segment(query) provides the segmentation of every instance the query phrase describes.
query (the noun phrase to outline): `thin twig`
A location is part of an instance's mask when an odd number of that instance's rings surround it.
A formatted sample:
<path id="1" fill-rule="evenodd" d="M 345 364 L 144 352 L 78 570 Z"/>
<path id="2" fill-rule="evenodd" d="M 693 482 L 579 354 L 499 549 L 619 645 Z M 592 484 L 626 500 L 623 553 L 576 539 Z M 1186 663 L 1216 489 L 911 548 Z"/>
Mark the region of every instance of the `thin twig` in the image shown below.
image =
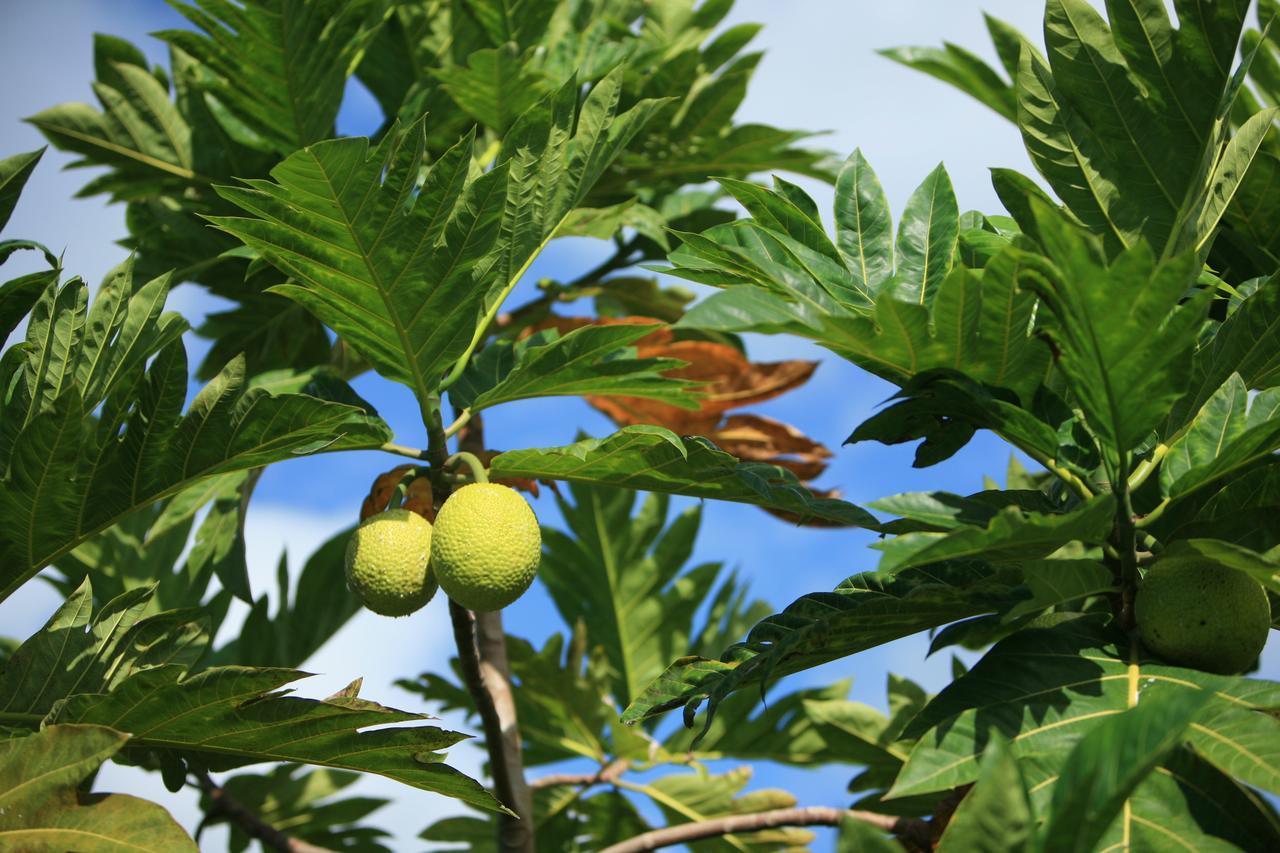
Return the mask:
<path id="1" fill-rule="evenodd" d="M 233 797 L 223 788 L 215 783 L 207 772 L 199 771 L 194 774 L 201 789 L 213 804 L 209 812 L 209 817 L 224 817 L 235 824 L 246 834 L 259 841 L 267 848 L 285 853 L 331 853 L 330 849 L 318 846 L 291 836 L 279 830 L 255 814 Z"/>
<path id="2" fill-rule="evenodd" d="M 560 786 L 579 786 L 584 788 L 602 784 L 611 784 L 618 780 L 630 766 L 630 762 L 625 759 L 619 759 L 602 767 L 594 773 L 563 773 L 544 776 L 530 782 L 530 787 L 534 790 Z"/>
<path id="3" fill-rule="evenodd" d="M 817 806 L 779 809 L 749 814 L 736 815 L 677 825 L 644 833 L 604 849 L 601 853 L 638 853 L 730 834 L 751 833 L 784 826 L 838 826 L 844 818 L 850 818 L 870 824 L 886 832 L 901 835 L 915 835 L 920 821 L 863 811 Z"/>

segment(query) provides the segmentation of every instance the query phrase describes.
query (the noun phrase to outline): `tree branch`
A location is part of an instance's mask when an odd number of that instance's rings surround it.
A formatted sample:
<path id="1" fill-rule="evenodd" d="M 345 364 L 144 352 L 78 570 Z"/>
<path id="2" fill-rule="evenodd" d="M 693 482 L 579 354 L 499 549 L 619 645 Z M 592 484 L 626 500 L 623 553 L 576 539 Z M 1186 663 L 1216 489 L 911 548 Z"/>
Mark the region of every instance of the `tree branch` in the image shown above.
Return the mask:
<path id="1" fill-rule="evenodd" d="M 601 767 L 596 773 L 570 773 L 552 774 L 538 778 L 530 783 L 530 787 L 535 790 L 560 786 L 574 786 L 589 787 L 600 784 L 611 784 L 619 779 L 630 766 L 630 762 L 625 759 L 619 759 Z"/>
<path id="2" fill-rule="evenodd" d="M 916 837 L 924 823 L 920 821 L 863 811 L 817 806 L 779 809 L 751 814 L 736 815 L 677 825 L 644 833 L 621 843 L 605 848 L 601 853 L 639 853 L 724 835 L 755 832 L 786 826 L 838 826 L 845 817 L 868 823 L 889 833 L 906 837 Z"/>
<path id="3" fill-rule="evenodd" d="M 318 846 L 292 837 L 263 820 L 230 795 L 226 790 L 215 783 L 207 772 L 199 771 L 194 774 L 200 788 L 213 804 L 208 813 L 209 817 L 223 817 L 237 825 L 246 834 L 259 841 L 267 848 L 285 853 L 331 853 L 330 849 Z"/>

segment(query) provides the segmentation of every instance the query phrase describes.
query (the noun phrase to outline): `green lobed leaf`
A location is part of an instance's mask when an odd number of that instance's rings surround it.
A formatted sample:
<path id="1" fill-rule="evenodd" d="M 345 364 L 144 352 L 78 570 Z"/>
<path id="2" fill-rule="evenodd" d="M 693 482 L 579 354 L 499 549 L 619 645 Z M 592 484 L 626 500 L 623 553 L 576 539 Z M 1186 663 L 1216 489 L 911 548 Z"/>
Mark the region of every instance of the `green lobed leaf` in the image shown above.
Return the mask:
<path id="1" fill-rule="evenodd" d="M 197 61 L 202 68 L 200 90 L 225 133 L 244 145 L 283 156 L 333 135 L 333 128 L 351 66 L 374 35 L 385 5 L 381 0 L 324 0 L 299 4 L 290 0 L 267 0 L 243 5 L 229 0 L 202 0 L 197 4 L 174 2 L 173 7 L 194 26 L 190 29 L 164 31 L 154 34 Z"/>
<path id="2" fill-rule="evenodd" d="M 1000 851 L 1027 851 L 1033 836 L 1034 820 L 1026 784 L 1015 760 L 1004 741 L 997 738 L 986 748 L 976 783 L 959 804 L 938 841 L 936 849 L 943 853 L 971 851 L 975 853 L 996 853 Z"/>
<path id="3" fill-rule="evenodd" d="M 557 504 L 568 530 L 543 528 L 544 554 L 539 573 L 565 625 L 583 625 L 590 645 L 601 649 L 611 674 L 607 681 L 609 691 L 620 706 L 625 706 L 676 656 L 688 649 L 694 629 L 694 613 L 711 594 L 722 566 L 702 563 L 685 571 L 701 521 L 701 511 L 694 507 L 670 518 L 667 495 L 649 494 L 637 509 L 633 491 L 572 482 L 569 498 L 559 498 Z"/>
<path id="4" fill-rule="evenodd" d="M 942 48 L 920 47 L 904 47 L 885 49 L 877 51 L 883 56 L 905 66 L 937 78 L 970 95 L 1005 118 L 1012 121 L 1016 120 L 1016 101 L 1012 85 L 1003 80 L 997 72 L 970 51 L 945 41 Z"/>
<path id="5" fill-rule="evenodd" d="M 1237 307 L 1216 330 L 1212 338 L 1195 352 L 1192 364 L 1192 381 L 1189 391 L 1175 406 L 1169 417 L 1169 426 L 1175 430 L 1191 419 L 1209 399 L 1234 373 L 1239 375 L 1249 389 L 1264 389 L 1280 383 L 1280 278 L 1273 277 L 1261 281 L 1256 290 Z"/>
<path id="6" fill-rule="evenodd" d="M 123 849 L 159 853 L 197 850 L 195 843 L 163 807 L 145 800 L 122 794 L 90 794 L 80 791 L 80 784 L 129 740 L 129 735 L 103 726 L 77 725 L 51 725 L 34 734 L 0 740 L 0 845 L 7 849 L 38 852 L 72 850 L 88 853 L 114 853 Z"/>
<path id="7" fill-rule="evenodd" d="M 586 439 L 565 447 L 508 451 L 495 457 L 490 464 L 490 476 L 497 478 L 559 479 L 575 483 L 602 484 L 634 489 L 747 503 L 850 526 L 876 527 L 878 523 L 868 512 L 843 500 L 816 498 L 785 469 L 761 463 L 743 463 L 700 437 L 680 437 L 665 428 L 633 425 L 602 439 Z"/>
<path id="8" fill-rule="evenodd" d="M 275 613 L 271 612 L 269 597 L 265 593 L 254 601 L 237 636 L 214 652 L 209 661 L 210 665 L 235 664 L 258 666 L 299 667 L 339 631 L 360 609 L 360 601 L 354 596 L 340 593 L 345 590 L 345 552 L 352 530 L 348 528 L 337 533 L 322 544 L 307 559 L 298 575 L 295 588 L 290 580 L 283 554 L 277 576 L 277 593 L 275 597 Z"/>
<path id="9" fill-rule="evenodd" d="M 0 458 L 8 460 L 0 508 L 11 521 L 0 534 L 0 597 L 85 540 L 133 512 L 179 492 L 200 479 L 261 466 L 298 455 L 322 451 L 379 446 L 391 437 L 385 425 L 365 409 L 304 394 L 273 394 L 262 388 L 245 388 L 243 360 L 235 360 L 197 394 L 183 415 L 188 378 L 185 349 L 179 337 L 185 326 L 172 315 L 162 315 L 167 279 L 138 284 L 127 269 L 108 281 L 89 310 L 85 285 L 75 280 L 46 292 L 32 314 L 25 347 L 13 347 L 5 354 L 16 374 L 0 420 Z M 341 389 L 332 383 L 309 388 L 325 395 Z"/>
<path id="10" fill-rule="evenodd" d="M 265 823 L 300 841 L 337 848 L 355 848 L 373 853 L 389 853 L 390 849 L 383 843 L 391 833 L 373 827 L 361 826 L 360 822 L 389 802 L 385 799 L 365 796 L 351 796 L 346 790 L 361 778 L 358 773 L 321 768 L 305 770 L 297 765 L 277 765 L 264 773 L 242 773 L 219 781 L 219 787 L 230 797 Z M 207 816 L 200 828 L 226 823 L 230 833 L 228 848 L 235 853 L 242 853 L 254 841 L 236 822 L 217 810 L 206 793 L 200 803 Z"/>
<path id="11" fill-rule="evenodd" d="M 107 693 L 82 693 L 71 696 L 50 714 L 47 723 L 109 724 L 133 733 L 132 747 L 173 752 L 217 770 L 265 761 L 288 761 L 377 774 L 422 790 L 440 793 L 488 810 L 502 808 L 479 784 L 444 763 L 440 752 L 467 736 L 426 725 L 363 730 L 390 724 L 426 720 L 428 716 L 389 708 L 356 696 L 359 683 L 325 700 L 304 699 L 279 689 L 308 675 L 293 669 L 218 667 L 187 675 L 185 667 L 168 665 L 136 673 Z"/>
<path id="12" fill-rule="evenodd" d="M 1136 705 L 1095 725 L 1078 742 L 1067 757 L 1054 786 L 1051 808 L 1040 835 L 1040 848 L 1048 853 L 1059 851 L 1086 853 L 1095 849 L 1136 788 L 1185 738 L 1188 727 L 1211 698 L 1209 693 L 1165 692 L 1149 689 L 1143 691 Z"/>
<path id="13" fill-rule="evenodd" d="M 1280 685 L 1264 680 L 1217 676 L 1161 663 L 1109 627 L 1103 618 L 1081 616 L 1050 627 L 1024 630 L 998 643 L 977 665 L 934 698 L 912 722 L 905 735 L 919 738 L 890 795 L 903 796 L 953 788 L 977 778 L 977 764 L 993 736 L 1008 738 L 1015 756 L 1037 756 L 1059 767 L 1074 746 L 1097 724 L 1134 706 L 1147 689 L 1211 695 L 1189 729 L 1188 741 L 1206 761 L 1244 783 L 1272 792 L 1280 788 L 1280 720 L 1256 710 L 1272 707 L 1280 698 Z"/>
<path id="14" fill-rule="evenodd" d="M 697 409 L 696 382 L 663 376 L 664 372 L 685 366 L 685 362 L 673 359 L 636 357 L 632 344 L 661 327 L 654 325 L 589 325 L 561 336 L 551 329 L 521 341 L 501 340 L 492 343 L 468 365 L 458 382 L 449 387 L 452 404 L 475 412 L 516 400 L 552 396 L 618 395 L 658 400 L 682 408 Z"/>
<path id="15" fill-rule="evenodd" d="M 1053 514 L 1024 511 L 1015 506 L 1007 507 L 994 514 L 984 526 L 965 524 L 945 532 L 913 532 L 900 535 L 872 545 L 883 553 L 878 571 L 890 573 L 938 562 L 968 558 L 979 558 L 993 562 L 1004 562 L 1045 557 L 1071 542 L 1078 541 L 1094 545 L 1101 544 L 1109 534 L 1114 520 L 1115 502 L 1113 495 L 1104 493 L 1068 512 Z"/>
<path id="16" fill-rule="evenodd" d="M 157 666 L 180 665 L 192 666 L 202 657 L 210 640 L 208 618 L 197 610 L 190 609 L 143 616 L 154 590 L 146 585 L 118 595 L 93 612 L 93 591 L 87 578 L 67 599 L 40 630 L 15 650 L 0 669 L 0 712 L 38 721 L 60 702 L 79 692 L 108 692 L 131 675 Z"/>
<path id="17" fill-rule="evenodd" d="M 476 327 L 484 296 L 472 273 L 497 239 L 506 200 L 506 167 L 471 176 L 471 138 L 465 137 L 431 164 L 419 189 L 419 174 L 424 165 L 425 130 L 421 122 L 405 129 L 392 129 L 374 149 L 365 138 L 328 140 L 296 152 L 272 170 L 272 180 L 251 180 L 243 187 L 219 187 L 219 193 L 251 216 L 211 218 L 215 225 L 236 236 L 292 278 L 270 290 L 301 303 L 365 357 L 383 376 L 408 385 L 423 400 L 436 391 L 443 370 L 465 350 Z"/>
<path id="18" fill-rule="evenodd" d="M 1189 253 L 1158 263 L 1145 242 L 1107 262 L 1103 261 L 1092 238 L 1034 199 L 1032 205 L 1051 264 L 1027 269 L 1019 281 L 1042 298 L 1055 321 L 1047 330 L 1061 352 L 1057 363 L 1093 431 L 1097 433 L 1112 464 L 1144 440 L 1182 394 L 1189 377 L 1196 330 L 1203 319 L 1207 293 L 1179 305 L 1196 279 L 1199 263 Z"/>
<path id="19" fill-rule="evenodd" d="M 761 683 L 855 653 L 922 630 L 1009 606 L 1020 597 L 1016 570 L 1000 570 L 975 562 L 955 562 L 908 570 L 889 576 L 875 572 L 848 577 L 833 593 L 813 593 L 799 599 L 783 611 L 754 626 L 744 642 L 729 647 L 718 661 L 697 657 L 679 658 L 625 710 L 623 721 L 633 723 L 682 705 L 686 707 L 686 723 L 692 725 L 692 714 L 703 699 L 710 699 L 704 730 L 712 723 L 717 706 L 734 691 L 753 683 Z"/>

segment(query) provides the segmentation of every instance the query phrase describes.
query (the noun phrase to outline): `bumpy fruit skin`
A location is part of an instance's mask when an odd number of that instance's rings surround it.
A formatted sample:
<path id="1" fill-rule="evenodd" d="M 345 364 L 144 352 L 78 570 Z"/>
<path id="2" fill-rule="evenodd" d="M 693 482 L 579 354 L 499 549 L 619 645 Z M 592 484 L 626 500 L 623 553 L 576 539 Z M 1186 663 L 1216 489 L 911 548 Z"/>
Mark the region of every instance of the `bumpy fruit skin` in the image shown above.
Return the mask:
<path id="1" fill-rule="evenodd" d="M 432 568 L 441 587 L 457 603 L 471 610 L 484 611 L 498 610 L 514 602 L 528 589 L 537 571 L 541 554 L 540 530 L 535 514 L 527 502 L 511 488 L 498 484 L 476 483 L 463 486 L 447 499 L 437 515 L 432 542 Z"/>
<path id="2" fill-rule="evenodd" d="M 1265 589 L 1246 575 L 1209 561 L 1181 561 L 1155 564 L 1143 580 L 1135 601 L 1135 617 L 1142 642 L 1148 649 L 1171 662 L 1209 672 L 1224 674 L 1240 673 L 1253 664 L 1267 641 L 1271 618 L 1270 604 Z"/>
<path id="3" fill-rule="evenodd" d="M 360 524 L 349 540 L 345 562 L 348 585 L 370 611 L 387 616 L 406 616 L 423 607 L 434 595 L 438 586 L 431 572 L 429 562 L 432 539 L 432 525 L 422 516 L 404 509 L 391 509 L 370 517 Z"/>

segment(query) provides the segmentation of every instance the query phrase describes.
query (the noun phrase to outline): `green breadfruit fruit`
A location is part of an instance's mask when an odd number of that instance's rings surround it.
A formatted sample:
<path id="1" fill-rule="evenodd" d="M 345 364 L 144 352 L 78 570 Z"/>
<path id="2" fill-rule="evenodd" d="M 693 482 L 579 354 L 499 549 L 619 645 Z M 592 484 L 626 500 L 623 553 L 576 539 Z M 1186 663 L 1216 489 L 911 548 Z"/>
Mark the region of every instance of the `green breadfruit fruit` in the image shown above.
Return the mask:
<path id="1" fill-rule="evenodd" d="M 511 488 L 498 484 L 474 483 L 460 488 L 446 500 L 437 515 L 432 542 L 432 569 L 441 587 L 457 603 L 471 610 L 490 611 L 506 607 L 522 595 L 532 583 L 540 561 L 541 539 L 537 518 L 528 503 Z"/>
<path id="2" fill-rule="evenodd" d="M 423 607 L 434 595 L 438 587 L 429 565 L 432 540 L 432 525 L 422 516 L 405 509 L 391 509 L 368 518 L 352 533 L 346 552 L 346 575 L 349 587 L 369 610 L 385 616 L 406 616 Z"/>
<path id="3" fill-rule="evenodd" d="M 1210 561 L 1179 560 L 1175 562 L 1156 563 L 1146 575 L 1139 589 L 1135 603 L 1135 617 L 1142 642 L 1148 649 L 1171 662 L 1209 672 L 1224 674 L 1240 673 L 1252 665 L 1266 643 L 1271 621 L 1270 604 L 1264 587 L 1246 575 Z"/>

